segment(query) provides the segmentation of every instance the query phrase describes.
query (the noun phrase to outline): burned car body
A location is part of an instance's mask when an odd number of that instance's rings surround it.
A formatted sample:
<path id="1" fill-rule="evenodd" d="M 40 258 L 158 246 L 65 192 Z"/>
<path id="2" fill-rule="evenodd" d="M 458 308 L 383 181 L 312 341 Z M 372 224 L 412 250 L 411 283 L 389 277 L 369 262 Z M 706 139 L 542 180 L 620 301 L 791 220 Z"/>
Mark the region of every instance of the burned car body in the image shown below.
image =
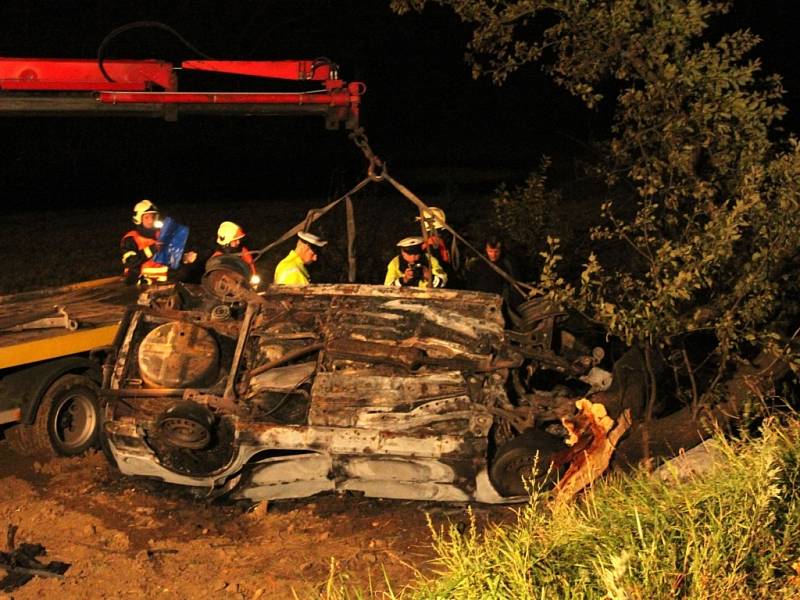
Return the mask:
<path id="1" fill-rule="evenodd" d="M 258 294 L 214 277 L 204 286 L 166 286 L 143 292 L 138 304 L 126 315 L 104 376 L 105 421 L 103 430 L 105 451 L 124 474 L 155 477 L 171 483 L 209 488 L 236 498 L 255 500 L 306 496 L 325 491 L 350 491 L 372 496 L 429 500 L 499 502 L 519 493 L 520 472 L 530 473 L 532 452 L 547 450 L 549 458 L 568 463 L 570 452 L 562 440 L 541 430 L 545 412 L 560 417 L 559 409 L 541 402 L 541 394 L 528 394 L 517 373 L 533 357 L 563 371 L 586 372 L 593 364 L 591 356 L 573 362 L 554 355 L 547 347 L 552 331 L 543 319 L 533 318 L 534 330 L 517 334 L 505 331 L 499 296 L 456 290 L 426 290 L 350 284 L 274 287 Z M 508 390 L 519 390 L 510 400 Z"/>

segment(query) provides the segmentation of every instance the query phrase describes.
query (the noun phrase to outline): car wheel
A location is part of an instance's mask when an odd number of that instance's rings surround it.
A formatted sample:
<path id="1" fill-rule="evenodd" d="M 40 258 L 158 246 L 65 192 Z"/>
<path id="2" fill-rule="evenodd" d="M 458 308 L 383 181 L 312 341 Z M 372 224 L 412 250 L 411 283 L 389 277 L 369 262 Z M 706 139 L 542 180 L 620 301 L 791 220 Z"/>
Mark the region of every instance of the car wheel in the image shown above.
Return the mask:
<path id="1" fill-rule="evenodd" d="M 540 489 L 551 489 L 558 480 L 559 471 L 553 464 L 554 457 L 567 448 L 562 438 L 554 436 L 540 430 L 530 430 L 500 446 L 490 466 L 489 474 L 492 483 L 499 493 L 505 496 L 513 496 L 528 495 L 530 482 Z M 534 474 L 534 464 L 536 469 Z"/>

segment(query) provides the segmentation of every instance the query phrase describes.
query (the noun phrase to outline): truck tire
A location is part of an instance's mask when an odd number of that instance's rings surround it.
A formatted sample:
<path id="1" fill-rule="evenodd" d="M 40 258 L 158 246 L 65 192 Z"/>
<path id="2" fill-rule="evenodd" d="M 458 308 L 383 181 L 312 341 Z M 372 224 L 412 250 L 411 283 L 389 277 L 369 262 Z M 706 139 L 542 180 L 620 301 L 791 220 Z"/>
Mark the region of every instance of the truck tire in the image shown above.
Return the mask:
<path id="1" fill-rule="evenodd" d="M 33 424 L 29 425 L 20 424 L 6 431 L 6 438 L 13 451 L 28 456 L 72 456 L 81 454 L 97 443 L 100 423 L 99 394 L 98 386 L 89 377 L 82 375 L 66 374 L 52 383 L 43 396 Z"/>

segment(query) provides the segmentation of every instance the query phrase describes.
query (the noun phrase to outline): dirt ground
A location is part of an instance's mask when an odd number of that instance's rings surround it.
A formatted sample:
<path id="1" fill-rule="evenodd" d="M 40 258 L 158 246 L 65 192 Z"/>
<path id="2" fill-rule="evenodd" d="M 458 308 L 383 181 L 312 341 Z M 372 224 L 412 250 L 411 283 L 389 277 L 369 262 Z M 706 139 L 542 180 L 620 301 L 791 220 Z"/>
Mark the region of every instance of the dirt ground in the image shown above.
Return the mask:
<path id="1" fill-rule="evenodd" d="M 435 526 L 468 520 L 465 505 L 372 499 L 328 494 L 300 500 L 281 500 L 255 506 L 204 500 L 179 487 L 121 476 L 98 451 L 78 458 L 57 458 L 43 462 L 17 456 L 0 441 L 0 540 L 4 540 L 8 525 L 17 525 L 16 544 L 40 543 L 48 550 L 41 562 L 60 561 L 71 564 L 63 579 L 37 577 L 0 599 L 79 598 L 315 598 L 323 595 L 332 560 L 354 586 L 379 591 L 385 589 L 384 568 L 395 592 L 412 579 L 416 569 L 431 572 L 433 553 L 426 515 L 430 515 Z M 512 514 L 508 507 L 477 507 L 479 520 L 505 520 Z"/>

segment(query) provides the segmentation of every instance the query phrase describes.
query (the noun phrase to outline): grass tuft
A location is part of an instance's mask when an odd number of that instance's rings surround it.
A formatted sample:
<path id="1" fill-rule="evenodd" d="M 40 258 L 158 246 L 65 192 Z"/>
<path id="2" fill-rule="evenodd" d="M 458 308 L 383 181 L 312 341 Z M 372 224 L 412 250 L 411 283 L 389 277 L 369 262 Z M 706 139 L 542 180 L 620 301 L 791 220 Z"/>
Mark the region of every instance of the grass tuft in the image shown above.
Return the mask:
<path id="1" fill-rule="evenodd" d="M 501 599 L 604 599 L 613 600 L 673 598 L 738 600 L 800 598 L 800 417 L 781 421 L 774 419 L 766 421 L 759 437 L 733 441 L 717 440 L 724 458 L 711 471 L 679 484 L 642 473 L 608 476 L 572 503 L 547 504 L 544 495 L 535 491 L 529 504 L 517 509 L 514 525 L 491 525 L 480 532 L 471 512 L 469 526 L 463 530 L 453 524 L 431 529 L 436 554 L 432 574 L 419 574 L 413 583 L 399 593 L 343 595 L 331 588 L 326 598 Z"/>

